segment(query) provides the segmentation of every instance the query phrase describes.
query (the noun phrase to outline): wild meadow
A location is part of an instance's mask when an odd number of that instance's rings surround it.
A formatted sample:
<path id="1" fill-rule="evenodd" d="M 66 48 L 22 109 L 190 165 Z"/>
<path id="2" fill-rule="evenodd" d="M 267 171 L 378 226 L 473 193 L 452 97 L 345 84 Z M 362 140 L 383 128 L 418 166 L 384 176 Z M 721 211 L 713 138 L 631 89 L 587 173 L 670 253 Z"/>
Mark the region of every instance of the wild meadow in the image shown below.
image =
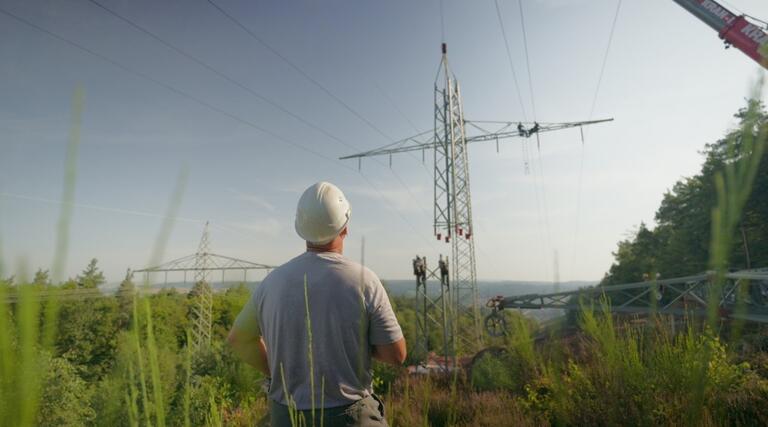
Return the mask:
<path id="1" fill-rule="evenodd" d="M 486 346 L 494 348 L 475 357 L 471 367 L 446 375 L 410 376 L 405 368 L 374 366 L 374 390 L 385 399 L 387 417 L 391 426 L 610 425 L 768 425 L 768 327 L 758 323 L 733 322 L 719 316 L 713 305 L 707 317 L 619 316 L 610 312 L 610 299 L 582 301 L 582 309 L 545 328 L 517 313 L 507 313 L 509 329 L 503 338 L 486 338 Z M 214 294 L 213 340 L 209 349 L 194 353 L 189 348 L 191 325 L 188 319 L 196 295 L 169 290 L 151 293 L 127 275 L 115 296 L 100 291 L 105 279 L 95 259 L 76 277 L 62 278 L 77 167 L 78 127 L 82 98 L 76 95 L 63 192 L 64 198 L 52 270 L 38 269 L 33 274 L 22 264 L 12 277 L 0 269 L 0 426 L 70 426 L 93 425 L 130 426 L 219 426 L 258 425 L 268 413 L 261 375 L 235 358 L 224 344 L 226 333 L 250 292 L 243 284 Z M 715 288 L 722 285 L 729 268 L 768 267 L 768 165 L 764 160 L 768 118 L 759 99 L 763 84 L 757 84 L 748 105 L 735 115 L 740 124 L 723 138 L 706 146 L 701 174 L 678 181 L 662 201 L 654 229 L 642 224 L 635 235 L 620 243 L 601 286 L 638 280 L 644 273 L 669 277 L 710 270 Z M 187 180 L 183 173 L 169 199 L 168 211 L 155 243 L 150 262 L 160 260 Z M 415 331 L 413 301 L 406 298 L 392 298 L 408 341 Z M 429 345 L 439 352 L 441 340 L 436 335 Z M 464 349 L 466 357 L 481 349 Z"/>

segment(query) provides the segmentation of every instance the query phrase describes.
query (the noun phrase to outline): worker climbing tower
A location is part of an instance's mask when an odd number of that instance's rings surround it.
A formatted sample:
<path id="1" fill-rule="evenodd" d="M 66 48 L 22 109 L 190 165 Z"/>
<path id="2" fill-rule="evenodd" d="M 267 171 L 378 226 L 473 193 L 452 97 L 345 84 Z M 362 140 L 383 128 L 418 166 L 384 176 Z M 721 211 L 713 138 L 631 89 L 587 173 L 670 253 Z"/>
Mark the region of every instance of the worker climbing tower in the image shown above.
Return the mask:
<path id="1" fill-rule="evenodd" d="M 426 257 L 419 258 L 418 256 L 413 260 L 414 274 L 416 281 L 415 306 L 416 322 L 416 332 L 413 355 L 427 368 L 430 363 L 429 357 L 431 350 L 436 350 L 442 353 L 443 359 L 439 362 L 441 369 L 447 372 L 456 367 L 456 351 L 454 339 L 456 335 L 453 328 L 453 323 L 448 260 L 440 254 L 437 267 L 430 269 L 427 263 Z M 438 346 L 429 339 L 434 336 L 438 336 L 442 341 L 442 346 Z M 439 290 L 434 289 L 435 281 L 438 281 Z M 428 286 L 429 279 L 435 279 L 432 284 Z"/>

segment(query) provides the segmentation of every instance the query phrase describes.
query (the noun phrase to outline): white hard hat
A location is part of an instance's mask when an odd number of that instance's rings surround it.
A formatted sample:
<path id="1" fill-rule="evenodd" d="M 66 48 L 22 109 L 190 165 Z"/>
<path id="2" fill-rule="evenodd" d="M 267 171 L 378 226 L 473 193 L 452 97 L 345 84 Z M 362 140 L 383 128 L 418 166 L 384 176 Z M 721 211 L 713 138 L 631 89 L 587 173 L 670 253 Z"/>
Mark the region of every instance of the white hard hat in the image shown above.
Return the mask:
<path id="1" fill-rule="evenodd" d="M 296 212 L 295 229 L 298 235 L 308 242 L 322 245 L 330 242 L 342 231 L 349 221 L 351 211 L 349 203 L 340 189 L 331 183 L 321 181 L 307 188 L 299 199 Z"/>

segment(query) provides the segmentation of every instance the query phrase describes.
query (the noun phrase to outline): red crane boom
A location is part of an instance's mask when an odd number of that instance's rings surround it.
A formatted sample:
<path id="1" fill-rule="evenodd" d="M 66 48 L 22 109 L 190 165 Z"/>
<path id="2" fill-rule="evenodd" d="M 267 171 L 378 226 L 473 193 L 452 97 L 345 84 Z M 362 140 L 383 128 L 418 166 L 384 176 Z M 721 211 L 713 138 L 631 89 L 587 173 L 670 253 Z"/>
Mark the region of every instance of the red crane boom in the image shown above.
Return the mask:
<path id="1" fill-rule="evenodd" d="M 764 67 L 768 69 L 768 35 L 763 29 L 747 20 L 744 15 L 736 15 L 715 1 L 711 0 L 673 0 L 719 33 L 720 38 L 728 44 L 737 48 Z"/>

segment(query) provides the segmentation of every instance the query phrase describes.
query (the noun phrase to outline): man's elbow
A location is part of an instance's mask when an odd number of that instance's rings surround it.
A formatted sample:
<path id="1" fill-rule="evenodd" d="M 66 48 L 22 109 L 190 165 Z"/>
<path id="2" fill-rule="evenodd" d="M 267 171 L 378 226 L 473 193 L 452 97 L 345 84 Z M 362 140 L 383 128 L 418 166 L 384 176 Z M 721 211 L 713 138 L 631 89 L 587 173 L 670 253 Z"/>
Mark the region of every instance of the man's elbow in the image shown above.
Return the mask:
<path id="1" fill-rule="evenodd" d="M 404 338 L 399 341 L 387 345 L 377 346 L 374 347 L 374 358 L 382 362 L 398 366 L 403 364 L 407 356 L 407 352 L 406 347 L 405 340 Z"/>
<path id="2" fill-rule="evenodd" d="M 403 338 L 401 341 L 400 345 L 398 345 L 397 350 L 395 357 L 395 362 L 398 366 L 404 363 L 407 357 L 407 351 L 405 339 Z"/>
<path id="3" fill-rule="evenodd" d="M 231 348 L 235 350 L 241 345 L 242 341 L 241 337 L 239 337 L 239 336 L 234 329 L 232 329 L 227 336 L 226 341 L 227 345 Z"/>

